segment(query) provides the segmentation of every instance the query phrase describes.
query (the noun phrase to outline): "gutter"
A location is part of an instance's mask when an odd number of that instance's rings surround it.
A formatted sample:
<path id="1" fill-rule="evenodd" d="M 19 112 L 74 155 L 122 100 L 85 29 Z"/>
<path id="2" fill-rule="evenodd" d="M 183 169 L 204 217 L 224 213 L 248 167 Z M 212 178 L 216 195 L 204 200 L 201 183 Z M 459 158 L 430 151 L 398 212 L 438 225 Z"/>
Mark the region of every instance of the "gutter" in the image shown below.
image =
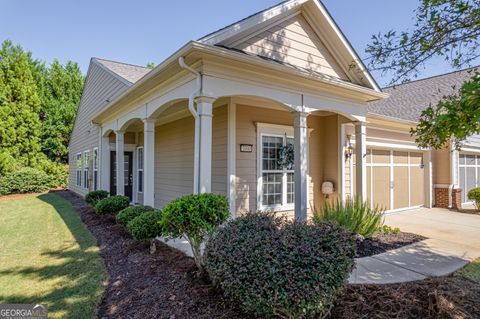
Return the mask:
<path id="1" fill-rule="evenodd" d="M 203 78 L 201 73 L 189 66 L 185 64 L 184 57 L 180 56 L 178 60 L 180 67 L 194 74 L 196 78 L 197 89 L 190 94 L 188 102 L 188 108 L 195 120 L 194 151 L 194 194 L 198 194 L 199 192 L 198 175 L 199 177 L 199 152 L 201 140 L 200 139 L 200 123 L 198 114 L 194 106 L 194 99 L 202 93 L 203 85 Z"/>

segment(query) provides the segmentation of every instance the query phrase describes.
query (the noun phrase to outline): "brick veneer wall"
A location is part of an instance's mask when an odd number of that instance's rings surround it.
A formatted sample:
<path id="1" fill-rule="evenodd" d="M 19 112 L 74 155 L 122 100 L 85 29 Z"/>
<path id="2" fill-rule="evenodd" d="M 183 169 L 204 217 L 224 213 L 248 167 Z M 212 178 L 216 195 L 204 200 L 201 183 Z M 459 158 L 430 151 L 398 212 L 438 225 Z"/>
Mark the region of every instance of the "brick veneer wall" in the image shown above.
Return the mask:
<path id="1" fill-rule="evenodd" d="M 442 188 L 438 187 L 440 188 L 435 188 L 435 205 L 436 207 L 445 208 L 449 208 L 449 188 Z M 458 188 L 452 190 L 452 208 L 457 209 L 461 208 L 462 199 L 461 198 L 462 189 Z"/>

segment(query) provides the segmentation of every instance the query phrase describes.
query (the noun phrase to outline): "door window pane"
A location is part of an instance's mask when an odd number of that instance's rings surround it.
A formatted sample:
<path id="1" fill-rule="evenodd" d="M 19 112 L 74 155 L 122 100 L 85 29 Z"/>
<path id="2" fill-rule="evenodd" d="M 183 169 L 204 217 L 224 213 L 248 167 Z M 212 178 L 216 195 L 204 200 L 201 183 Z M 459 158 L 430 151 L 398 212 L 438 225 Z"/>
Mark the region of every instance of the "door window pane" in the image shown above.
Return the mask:
<path id="1" fill-rule="evenodd" d="M 283 173 L 263 173 L 262 177 L 263 183 L 263 205 L 282 205 L 282 185 Z"/>

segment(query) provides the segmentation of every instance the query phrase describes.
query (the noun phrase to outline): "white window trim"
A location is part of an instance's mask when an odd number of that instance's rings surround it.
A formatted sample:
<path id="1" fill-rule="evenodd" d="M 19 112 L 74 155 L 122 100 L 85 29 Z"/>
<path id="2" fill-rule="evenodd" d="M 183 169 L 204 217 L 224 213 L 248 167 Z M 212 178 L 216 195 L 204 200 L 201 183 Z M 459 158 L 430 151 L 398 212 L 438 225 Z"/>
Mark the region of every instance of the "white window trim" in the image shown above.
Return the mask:
<path id="1" fill-rule="evenodd" d="M 257 127 L 257 210 L 267 210 L 276 212 L 289 211 L 294 210 L 294 202 L 290 204 L 286 204 L 287 177 L 287 170 L 283 170 L 282 185 L 282 205 L 263 205 L 263 188 L 262 171 L 263 173 L 262 164 L 262 159 L 263 149 L 262 136 L 272 136 L 285 137 L 285 133 L 290 138 L 294 138 L 294 131 L 293 127 L 289 126 L 280 125 L 264 123 L 256 123 Z"/>
<path id="2" fill-rule="evenodd" d="M 82 164 L 83 172 L 83 182 L 82 187 L 88 190 L 90 185 L 87 185 L 88 181 L 89 173 L 89 166 L 90 150 L 85 150 L 83 153 L 83 166 Z M 86 176 L 85 173 L 85 172 L 87 172 Z"/>
<path id="3" fill-rule="evenodd" d="M 83 164 L 83 157 L 81 152 L 80 152 L 75 155 L 76 164 L 76 169 L 75 182 L 76 186 L 82 187 L 83 169 L 82 170 Z M 78 173 L 80 173 L 80 178 L 78 178 Z M 78 165 L 80 162 L 80 166 Z"/>
<path id="4" fill-rule="evenodd" d="M 143 154 L 143 160 L 145 155 L 144 152 L 144 147 L 142 146 L 138 147 L 137 148 L 136 156 L 137 158 L 137 168 L 136 177 L 138 182 L 136 184 L 136 190 L 138 194 L 143 194 L 143 185 L 141 185 L 142 187 L 142 191 L 140 191 L 140 181 L 138 173 L 141 171 L 142 171 L 142 181 L 144 181 L 145 177 L 144 172 L 144 168 L 140 168 L 140 164 L 141 162 L 139 158 L 139 154 L 140 154 L 139 150 L 141 149 Z M 144 163 L 142 163 L 142 167 L 144 167 Z"/>

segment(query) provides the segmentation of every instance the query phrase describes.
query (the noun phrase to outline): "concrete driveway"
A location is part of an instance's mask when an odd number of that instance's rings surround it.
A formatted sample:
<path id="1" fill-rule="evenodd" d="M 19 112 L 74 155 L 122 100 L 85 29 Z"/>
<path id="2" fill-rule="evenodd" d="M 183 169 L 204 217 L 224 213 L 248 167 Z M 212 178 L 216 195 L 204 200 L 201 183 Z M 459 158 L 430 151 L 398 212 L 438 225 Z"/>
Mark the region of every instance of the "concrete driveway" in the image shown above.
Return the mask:
<path id="1" fill-rule="evenodd" d="M 385 219 L 385 224 L 394 227 L 399 227 L 402 231 L 416 233 L 429 238 L 426 240 L 381 254 L 369 257 L 360 258 L 356 259 L 356 267 L 350 276 L 349 282 L 353 284 L 379 284 L 394 283 L 420 280 L 430 277 L 447 275 L 455 271 L 474 259 L 480 257 L 480 215 L 473 215 L 435 208 L 431 209 L 421 209 L 388 214 Z"/>
<path id="2" fill-rule="evenodd" d="M 402 212 L 394 213 L 387 215 L 385 219 L 385 224 L 394 227 L 398 227 L 405 232 L 410 232 L 422 235 L 429 238 L 456 244 L 463 246 L 473 254 L 480 256 L 480 215 L 466 214 L 439 208 L 426 209 L 421 207 L 420 209 L 410 210 Z"/>

